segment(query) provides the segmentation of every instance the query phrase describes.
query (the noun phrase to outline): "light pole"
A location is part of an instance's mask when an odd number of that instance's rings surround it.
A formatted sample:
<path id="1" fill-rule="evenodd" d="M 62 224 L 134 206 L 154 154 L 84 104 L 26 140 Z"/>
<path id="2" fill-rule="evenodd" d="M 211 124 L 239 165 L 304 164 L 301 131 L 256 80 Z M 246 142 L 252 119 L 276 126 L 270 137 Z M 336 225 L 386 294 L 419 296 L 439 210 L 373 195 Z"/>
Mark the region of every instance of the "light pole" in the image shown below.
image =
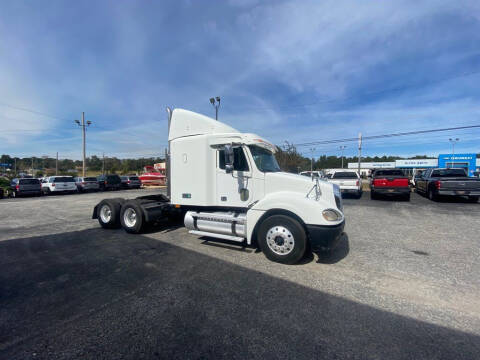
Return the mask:
<path id="1" fill-rule="evenodd" d="M 341 151 L 341 165 L 342 163 L 341 167 L 343 170 L 344 166 L 344 150 L 347 146 L 345 145 L 343 145 L 339 147 Z"/>
<path id="2" fill-rule="evenodd" d="M 449 138 L 450 143 L 452 143 L 452 158 L 451 165 L 452 169 L 454 167 L 455 157 L 455 151 L 454 149 L 456 141 L 457 142 L 461 139 L 457 138 Z"/>
<path id="3" fill-rule="evenodd" d="M 86 127 L 90 126 L 92 122 L 90 121 L 85 122 L 85 119 L 84 112 L 82 112 L 82 118 L 81 123 L 79 120 L 75 120 L 75 123 L 77 123 L 77 125 L 81 127 L 82 131 L 83 151 L 83 159 L 82 176 L 85 177 L 86 153 Z"/>
<path id="4" fill-rule="evenodd" d="M 314 151 L 317 149 L 313 148 L 310 148 L 311 154 L 311 177 L 313 181 L 313 159 Z"/>
<path id="5" fill-rule="evenodd" d="M 210 98 L 210 102 L 215 109 L 215 119 L 218 120 L 218 109 L 220 105 L 220 97 L 218 96 L 214 98 Z"/>

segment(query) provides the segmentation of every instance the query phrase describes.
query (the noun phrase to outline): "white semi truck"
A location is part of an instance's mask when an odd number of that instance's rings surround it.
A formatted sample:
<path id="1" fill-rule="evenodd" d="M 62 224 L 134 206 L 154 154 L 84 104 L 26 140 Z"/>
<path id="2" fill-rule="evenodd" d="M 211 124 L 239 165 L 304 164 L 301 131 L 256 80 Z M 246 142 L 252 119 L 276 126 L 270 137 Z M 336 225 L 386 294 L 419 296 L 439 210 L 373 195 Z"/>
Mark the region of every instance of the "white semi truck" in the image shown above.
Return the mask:
<path id="1" fill-rule="evenodd" d="M 152 223 L 162 219 L 170 219 L 180 214 L 184 217 L 184 224 L 191 234 L 249 244 L 257 244 L 269 260 L 289 264 L 297 263 L 308 249 L 315 251 L 327 251 L 335 247 L 341 237 L 345 223 L 340 190 L 337 185 L 299 175 L 282 172 L 274 156 L 275 146 L 256 134 L 242 133 L 225 124 L 205 116 L 187 110 L 167 108 L 168 118 L 167 195 L 151 195 L 128 200 L 119 198 L 103 200 L 95 206 L 92 218 L 97 219 L 103 228 L 123 227 L 128 233 L 140 233 L 147 223 Z"/>

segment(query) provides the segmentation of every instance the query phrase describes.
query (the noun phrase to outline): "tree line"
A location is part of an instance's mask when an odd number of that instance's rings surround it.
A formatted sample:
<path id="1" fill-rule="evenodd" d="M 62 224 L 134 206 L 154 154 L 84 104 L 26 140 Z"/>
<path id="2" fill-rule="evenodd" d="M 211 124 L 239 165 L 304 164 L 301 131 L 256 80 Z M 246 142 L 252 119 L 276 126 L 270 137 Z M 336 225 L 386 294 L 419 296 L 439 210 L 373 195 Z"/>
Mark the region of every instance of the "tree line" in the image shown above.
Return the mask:
<path id="1" fill-rule="evenodd" d="M 152 165 L 164 161 L 164 158 L 158 157 L 154 157 L 133 159 L 129 158 L 125 159 L 120 159 L 116 157 L 105 157 L 105 161 L 96 155 L 86 158 L 86 167 L 89 172 L 106 173 L 128 174 L 141 172 L 146 165 Z M 30 157 L 26 158 L 12 157 L 8 155 L 2 155 L 0 159 L 0 163 L 9 165 L 9 168 L 13 171 L 16 163 L 17 174 L 21 172 L 30 172 L 32 168 L 32 159 L 33 161 L 33 167 L 36 171 L 36 176 L 50 175 L 54 175 L 56 166 L 56 159 L 49 157 Z M 283 148 L 278 147 L 278 150 L 275 156 L 282 170 L 293 173 L 310 170 L 311 164 L 311 159 L 306 157 L 299 153 L 293 145 L 288 145 Z M 332 168 L 340 168 L 342 163 L 342 158 L 334 155 L 330 156 L 322 155 L 314 159 L 313 164 L 313 169 L 318 170 Z M 58 159 L 58 175 L 73 174 L 81 174 L 82 160 Z M 362 157 L 362 162 L 390 162 L 405 158 L 398 156 L 389 156 L 385 155 L 372 157 L 368 156 Z M 358 162 L 358 157 L 344 157 L 344 167 L 347 167 L 348 162 Z M 426 155 L 417 155 L 412 159 L 421 159 L 428 158 Z"/>
<path id="2" fill-rule="evenodd" d="M 94 154 L 93 156 L 86 158 L 86 167 L 89 172 L 96 172 L 99 174 L 103 172 L 107 173 L 128 174 L 141 172 L 146 165 L 152 165 L 164 161 L 164 158 L 156 157 L 133 159 L 120 159 L 116 157 L 105 157 L 105 161 Z M 25 158 L 13 157 L 4 154 L 0 158 L 0 164 L 9 164 L 10 172 L 14 172 L 16 167 L 16 174 L 23 172 L 30 173 L 32 166 L 35 171 L 35 176 L 54 175 L 56 168 L 56 159 L 49 157 L 31 157 Z M 80 160 L 58 159 L 58 175 L 73 175 L 80 174 L 83 162 Z M 0 172 L 4 169 L 0 168 Z"/>

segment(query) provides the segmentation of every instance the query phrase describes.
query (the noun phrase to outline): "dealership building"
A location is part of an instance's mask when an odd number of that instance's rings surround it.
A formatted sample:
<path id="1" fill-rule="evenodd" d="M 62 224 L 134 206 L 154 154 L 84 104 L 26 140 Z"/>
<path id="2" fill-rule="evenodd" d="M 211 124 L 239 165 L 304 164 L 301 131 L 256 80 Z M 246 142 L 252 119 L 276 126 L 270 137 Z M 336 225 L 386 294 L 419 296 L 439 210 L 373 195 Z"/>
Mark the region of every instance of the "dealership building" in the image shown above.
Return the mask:
<path id="1" fill-rule="evenodd" d="M 467 171 L 469 176 L 474 176 L 474 173 L 480 171 L 480 159 L 477 159 L 477 154 L 440 154 L 438 158 L 422 159 L 404 159 L 391 162 L 361 162 L 361 175 L 369 175 L 373 169 L 386 168 L 398 168 L 404 170 L 405 174 L 412 175 L 417 171 L 435 167 L 446 168 L 454 167 L 457 168 L 463 168 Z M 358 169 L 358 163 L 348 163 L 348 169 Z"/>

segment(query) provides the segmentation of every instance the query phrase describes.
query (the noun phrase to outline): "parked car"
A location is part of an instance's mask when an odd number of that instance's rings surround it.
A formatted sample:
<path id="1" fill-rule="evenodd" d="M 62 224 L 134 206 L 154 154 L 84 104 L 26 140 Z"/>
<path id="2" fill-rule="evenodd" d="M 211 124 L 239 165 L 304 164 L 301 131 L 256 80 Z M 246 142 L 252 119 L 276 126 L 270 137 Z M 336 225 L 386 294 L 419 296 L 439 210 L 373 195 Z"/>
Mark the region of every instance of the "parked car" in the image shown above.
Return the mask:
<path id="1" fill-rule="evenodd" d="M 71 176 L 53 176 L 47 177 L 42 181 L 42 190 L 44 194 L 61 193 L 72 193 L 77 192 L 77 187 L 76 187 L 74 178 Z"/>
<path id="2" fill-rule="evenodd" d="M 303 171 L 299 174 L 308 177 L 312 177 L 313 174 L 313 178 L 323 179 L 324 177 L 325 179 L 325 175 L 323 171 Z"/>
<path id="3" fill-rule="evenodd" d="M 110 174 L 112 175 L 101 175 L 97 177 L 97 182 L 98 180 L 100 190 L 119 190 L 121 187 L 121 179 L 118 175 L 114 174 Z"/>
<path id="4" fill-rule="evenodd" d="M 42 191 L 41 184 L 39 180 L 35 178 L 16 178 L 11 180 L 10 187 L 10 196 L 13 197 L 28 195 L 38 196 L 42 195 Z"/>
<path id="5" fill-rule="evenodd" d="M 480 195 L 480 178 L 468 177 L 467 172 L 461 168 L 434 168 L 426 170 L 421 178 L 417 180 L 416 191 L 426 196 L 431 200 L 436 201 L 439 196 L 466 196 L 471 202 L 478 202 Z"/>
<path id="6" fill-rule="evenodd" d="M 409 201 L 411 192 L 409 181 L 408 177 L 404 175 L 403 171 L 398 169 L 377 169 L 372 174 L 372 178 L 370 186 L 371 190 L 371 199 L 377 199 L 379 195 L 398 196 L 402 196 L 405 200 Z"/>
<path id="7" fill-rule="evenodd" d="M 339 171 L 331 172 L 332 176 L 327 181 L 338 185 L 343 195 L 344 194 L 348 193 L 353 194 L 359 198 L 361 197 L 362 193 L 362 182 L 357 172 L 349 170 L 337 170 Z"/>
<path id="8" fill-rule="evenodd" d="M 94 191 L 98 191 L 100 187 L 96 177 L 77 177 L 73 180 L 75 180 L 76 187 L 78 191 L 79 192 Z"/>
<path id="9" fill-rule="evenodd" d="M 4 191 L 2 187 L 0 187 L 0 198 L 1 200 L 4 196 Z"/>
<path id="10" fill-rule="evenodd" d="M 133 189 L 138 189 L 141 187 L 141 183 L 140 179 L 136 176 L 121 176 L 121 182 L 122 188 Z"/>

